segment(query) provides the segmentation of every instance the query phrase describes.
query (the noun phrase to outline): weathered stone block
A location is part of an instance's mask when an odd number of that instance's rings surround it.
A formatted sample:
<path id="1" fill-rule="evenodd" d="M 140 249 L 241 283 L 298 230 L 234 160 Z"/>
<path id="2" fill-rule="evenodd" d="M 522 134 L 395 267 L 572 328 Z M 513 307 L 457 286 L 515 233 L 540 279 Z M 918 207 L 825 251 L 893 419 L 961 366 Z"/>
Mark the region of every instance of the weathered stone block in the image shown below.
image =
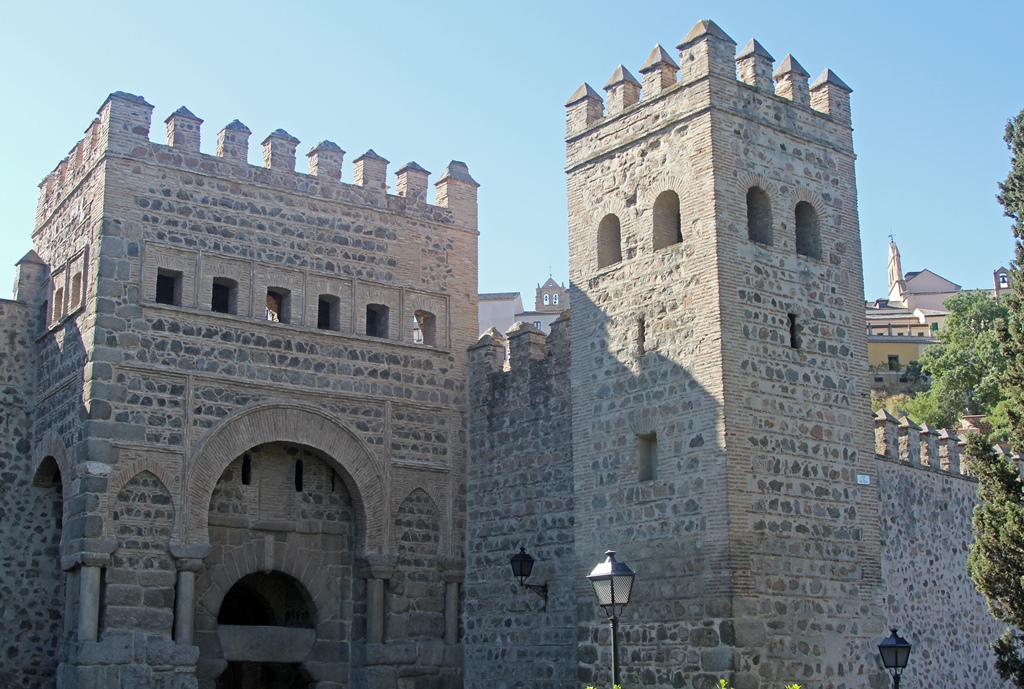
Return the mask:
<path id="1" fill-rule="evenodd" d="M 408 642 L 404 643 L 365 644 L 365 661 L 367 665 L 399 665 L 412 664 L 417 661 L 418 649 L 415 643 Z"/>

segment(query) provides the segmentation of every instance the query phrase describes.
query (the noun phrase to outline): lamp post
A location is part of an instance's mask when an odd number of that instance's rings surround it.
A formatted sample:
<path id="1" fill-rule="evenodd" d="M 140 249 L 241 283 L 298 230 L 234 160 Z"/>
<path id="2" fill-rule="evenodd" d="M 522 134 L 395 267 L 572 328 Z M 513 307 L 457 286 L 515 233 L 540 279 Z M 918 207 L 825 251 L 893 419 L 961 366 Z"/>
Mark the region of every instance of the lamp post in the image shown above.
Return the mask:
<path id="1" fill-rule="evenodd" d="M 605 553 L 607 559 L 596 566 L 587 578 L 591 581 L 599 604 L 603 607 L 610 623 L 611 633 L 613 687 L 621 684 L 620 680 L 617 647 L 617 632 L 619 616 L 629 601 L 635 574 L 625 563 L 619 562 L 614 557 L 615 551 L 609 550 Z"/>
<path id="2" fill-rule="evenodd" d="M 893 689 L 899 689 L 901 673 L 907 664 L 912 645 L 897 634 L 897 627 L 892 627 L 890 636 L 883 640 L 877 647 L 884 666 L 889 670 L 893 678 Z"/>

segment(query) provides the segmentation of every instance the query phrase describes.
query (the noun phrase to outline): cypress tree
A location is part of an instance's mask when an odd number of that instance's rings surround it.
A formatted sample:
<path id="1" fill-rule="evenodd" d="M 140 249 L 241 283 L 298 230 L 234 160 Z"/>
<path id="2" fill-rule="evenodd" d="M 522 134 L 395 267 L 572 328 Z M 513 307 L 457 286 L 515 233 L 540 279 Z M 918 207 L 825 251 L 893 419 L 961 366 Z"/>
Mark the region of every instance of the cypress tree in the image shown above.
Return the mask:
<path id="1" fill-rule="evenodd" d="M 1020 471 L 1013 461 L 996 453 L 984 439 L 976 435 L 968 439 L 969 470 L 979 479 L 978 495 L 980 503 L 974 508 L 973 523 L 975 538 L 968 555 L 968 570 L 978 590 L 987 598 L 990 612 L 998 620 L 1008 625 L 1002 636 L 993 643 L 997 670 L 1004 679 L 1011 680 L 1018 687 L 1024 688 L 1024 594 L 1024 496 Z M 1024 261 L 1024 109 L 1008 122 L 1004 138 L 1011 152 L 1011 169 L 1005 181 L 999 184 L 998 200 L 1014 223 L 1012 228 L 1016 241 L 1015 261 L 1010 270 L 1012 290 L 1005 300 L 1010 316 L 1002 322 L 998 334 L 1001 349 L 1007 361 L 1003 393 L 1010 430 L 1010 445 L 1017 451 L 1024 450 L 1024 328 L 1024 283 L 1020 268 Z"/>
<path id="2" fill-rule="evenodd" d="M 1024 628 L 1024 496 L 1019 471 L 1013 461 L 996 453 L 984 438 L 974 433 L 967 439 L 968 469 L 979 479 L 978 496 L 981 503 L 974 508 L 973 523 L 975 541 L 971 544 L 968 559 L 968 570 L 978 590 L 987 598 L 990 612 L 996 619 L 1009 625 L 1001 637 L 992 645 L 996 655 L 996 669 L 1004 679 L 1012 679 L 1016 686 L 1024 688 L 1024 638 L 1019 630 Z"/>
<path id="3" fill-rule="evenodd" d="M 999 184 L 998 200 L 1004 209 L 1004 214 L 1013 220 L 1012 230 L 1016 239 L 1015 260 L 1010 268 L 1011 287 L 1006 302 L 1011 315 L 999 334 L 1002 351 L 1007 359 L 1007 367 L 1004 394 L 1007 415 L 1010 423 L 1010 441 L 1015 450 L 1024 452 L 1024 279 L 1022 279 L 1021 266 L 1024 262 L 1024 109 L 1007 123 L 1004 139 L 1011 152 L 1011 169 L 1005 181 Z"/>

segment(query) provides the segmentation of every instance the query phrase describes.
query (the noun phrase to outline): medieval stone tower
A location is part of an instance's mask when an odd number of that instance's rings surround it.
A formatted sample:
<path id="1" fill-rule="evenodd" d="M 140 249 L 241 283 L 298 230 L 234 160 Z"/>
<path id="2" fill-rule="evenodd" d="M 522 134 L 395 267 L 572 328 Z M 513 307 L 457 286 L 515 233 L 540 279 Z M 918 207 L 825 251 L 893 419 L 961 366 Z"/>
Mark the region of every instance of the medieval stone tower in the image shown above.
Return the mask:
<path id="1" fill-rule="evenodd" d="M 808 74 L 790 54 L 772 74 L 773 58 L 753 39 L 737 56 L 734 41 L 711 21 L 701 21 L 679 43 L 678 64 L 658 45 L 640 69 L 642 84 L 620 65 L 606 86 L 606 103 L 586 84 L 567 103 L 567 157 L 572 328 L 573 450 L 578 554 L 595 557 L 610 546 L 642 576 L 643 584 L 627 614 L 633 633 L 662 641 L 643 645 L 643 671 L 664 686 L 686 677 L 732 673 L 737 688 L 805 680 L 805 666 L 821 686 L 847 686 L 844 675 L 863 675 L 867 644 L 881 629 L 866 622 L 879 580 L 873 485 L 861 485 L 873 468 L 865 363 L 866 341 L 860 319 L 863 289 L 848 87 L 828 69 L 809 87 Z M 582 663 L 595 659 L 606 645 L 594 636 L 581 646 Z"/>
<path id="2" fill-rule="evenodd" d="M 610 547 L 639 574 L 623 621 L 623 685 L 712 687 L 724 676 L 741 689 L 805 682 L 824 687 L 854 687 L 882 681 L 870 650 L 883 630 L 876 468 L 866 382 L 866 339 L 862 322 L 862 276 L 848 87 L 828 69 L 810 86 L 807 72 L 788 54 L 773 75 L 773 58 L 754 40 L 741 50 L 715 23 L 702 20 L 679 43 L 678 62 L 657 45 L 640 69 L 642 83 L 620 65 L 605 87 L 605 100 L 586 83 L 567 102 L 568 227 L 572 312 L 546 339 L 522 322 L 510 330 L 511 371 L 501 372 L 500 344 L 487 335 L 471 350 L 472 390 L 470 437 L 466 677 L 473 688 L 514 675 L 530 686 L 563 686 L 570 682 L 609 684 L 609 634 L 584 577 Z M 529 549 L 548 588 L 543 613 L 531 612 L 530 596 L 512 596 L 503 613 L 488 614 L 502 590 L 487 574 L 520 546 Z M 509 656 L 485 652 L 489 643 L 548 660 L 543 669 L 520 670 Z M 510 503 L 503 511 L 483 502 L 497 486 Z"/>
<path id="3" fill-rule="evenodd" d="M 452 162 L 436 184 L 437 205 L 426 202 L 428 172 L 412 162 L 398 171 L 396 194 L 386 192 L 386 161 L 371 150 L 355 160 L 354 183 L 341 182 L 343 150 L 326 140 L 309 151 L 310 174 L 295 172 L 296 139 L 278 129 L 263 141 L 263 167 L 247 163 L 249 129 L 236 120 L 219 132 L 216 156 L 200 153 L 200 119 L 183 107 L 167 117 L 167 145 L 149 141 L 152 106 L 139 96 L 111 93 L 83 140 L 41 185 L 33 251 L 20 262 L 14 302 L 4 302 L 5 430 L 2 449 L 4 529 L 3 560 L 5 662 L 0 668 L 3 686 L 206 688 L 396 686 L 449 686 L 462 682 L 457 603 L 464 569 L 466 348 L 476 337 L 476 187 L 464 163 Z"/>

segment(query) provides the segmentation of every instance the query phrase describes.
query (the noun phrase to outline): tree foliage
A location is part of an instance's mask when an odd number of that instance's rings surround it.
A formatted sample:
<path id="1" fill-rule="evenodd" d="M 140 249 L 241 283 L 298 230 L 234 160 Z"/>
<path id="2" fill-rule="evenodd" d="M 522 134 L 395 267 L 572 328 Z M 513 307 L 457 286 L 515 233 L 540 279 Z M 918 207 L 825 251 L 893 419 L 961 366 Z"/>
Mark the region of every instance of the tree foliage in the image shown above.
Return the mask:
<path id="1" fill-rule="evenodd" d="M 979 479 L 978 493 L 980 504 L 974 508 L 973 524 L 975 539 L 968 554 L 968 570 L 978 589 L 987 598 L 990 612 L 998 620 L 1011 626 L 993 646 L 997 657 L 996 668 L 1004 679 L 1012 679 L 1018 687 L 1024 687 L 1024 639 L 1018 630 L 1024 627 L 1024 497 L 1019 470 L 1011 460 L 994 452 L 988 441 L 975 434 L 969 437 L 967 449 L 969 470 Z"/>
<path id="2" fill-rule="evenodd" d="M 1004 329 L 1009 312 L 1005 305 L 992 299 L 984 292 L 963 291 L 946 300 L 944 304 L 950 312 L 938 337 L 942 345 L 929 347 L 921 356 L 920 363 L 923 369 L 932 376 L 932 384 L 929 390 L 916 396 L 911 404 L 915 407 L 912 418 L 939 427 L 952 427 L 962 413 L 986 414 L 992 411 L 1003 398 L 1002 387 L 1007 366 L 1006 355 L 1001 351 L 999 333 Z"/>
<path id="3" fill-rule="evenodd" d="M 968 561 L 969 572 L 979 591 L 987 598 L 990 611 L 996 619 L 1009 625 L 1002 636 L 993 643 L 997 670 L 1004 679 L 1011 680 L 1018 687 L 1024 687 L 1024 582 L 1024 488 L 1020 470 L 1013 461 L 993 451 L 988 441 L 972 435 L 968 441 L 969 469 L 979 480 L 978 493 L 980 504 L 975 507 L 973 522 L 975 541 L 971 546 Z M 1011 294 L 1005 299 L 1006 315 L 998 322 L 996 330 L 1004 367 L 998 379 L 1002 384 L 1002 396 L 991 411 L 992 421 L 1006 430 L 1014 450 L 1024 450 L 1024 297 L 1024 286 L 1020 268 L 1024 259 L 1024 109 L 1006 127 L 1005 140 L 1012 153 L 1012 168 L 1006 180 L 1000 184 L 998 198 L 1007 216 L 1014 220 L 1013 231 L 1016 238 L 1016 260 L 1011 269 Z"/>
<path id="4" fill-rule="evenodd" d="M 1011 290 L 1005 301 L 1010 314 L 999 334 L 1003 354 L 1007 362 L 1007 368 L 1003 378 L 1006 416 L 1010 430 L 1009 438 L 1013 447 L 1018 451 L 1024 451 L 1024 282 L 1020 268 L 1024 263 L 1024 109 L 1007 123 L 1004 139 L 1011 152 L 1011 169 L 1005 181 L 999 184 L 998 200 L 1004 209 L 1004 214 L 1013 220 L 1012 230 L 1016 239 L 1015 262 L 1010 268 Z"/>

